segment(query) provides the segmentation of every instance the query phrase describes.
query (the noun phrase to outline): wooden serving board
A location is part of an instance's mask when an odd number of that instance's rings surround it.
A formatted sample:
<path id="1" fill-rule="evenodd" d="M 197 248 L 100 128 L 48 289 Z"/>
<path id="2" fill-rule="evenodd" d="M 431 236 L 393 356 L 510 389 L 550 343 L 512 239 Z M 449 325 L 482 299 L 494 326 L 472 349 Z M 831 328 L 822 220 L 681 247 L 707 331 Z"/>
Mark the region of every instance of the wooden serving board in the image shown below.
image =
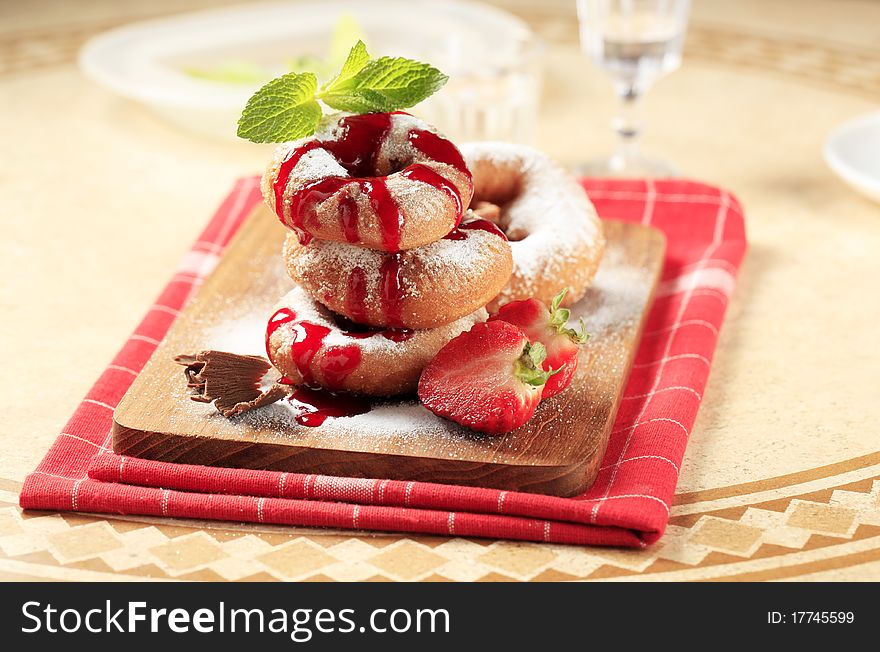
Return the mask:
<path id="1" fill-rule="evenodd" d="M 250 216 L 195 299 L 189 304 L 117 407 L 114 417 L 113 450 L 118 453 L 160 461 L 354 477 L 386 478 L 469 485 L 565 496 L 580 493 L 592 483 L 599 469 L 663 261 L 665 244 L 662 233 L 642 225 L 606 220 L 607 249 L 597 277 L 587 296 L 572 309 L 574 318 L 584 315 L 591 337 L 582 352 L 578 370 L 568 391 L 541 403 L 534 417 L 524 426 L 502 437 L 486 437 L 434 416 L 413 399 L 383 403 L 364 415 L 326 420 L 320 427 L 299 426 L 288 404 L 279 403 L 226 420 L 209 405 L 189 400 L 182 368 L 172 360 L 177 355 L 211 348 L 239 353 L 263 354 L 263 331 L 275 302 L 293 286 L 283 269 L 280 250 L 285 231 L 262 205 Z"/>

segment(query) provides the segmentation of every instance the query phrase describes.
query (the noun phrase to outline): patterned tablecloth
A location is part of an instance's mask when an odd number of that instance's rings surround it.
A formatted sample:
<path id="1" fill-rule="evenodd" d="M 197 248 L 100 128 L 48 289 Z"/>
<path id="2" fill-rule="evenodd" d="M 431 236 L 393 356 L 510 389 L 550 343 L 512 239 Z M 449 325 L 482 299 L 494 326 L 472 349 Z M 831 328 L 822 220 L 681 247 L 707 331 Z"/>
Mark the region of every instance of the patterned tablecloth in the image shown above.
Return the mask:
<path id="1" fill-rule="evenodd" d="M 725 3 L 720 0 L 696 2 L 683 68 L 653 89 L 645 104 L 649 125 L 646 147 L 673 158 L 687 175 L 729 187 L 742 199 L 749 219 L 750 250 L 723 329 L 701 411 L 690 435 L 669 527 L 661 542 L 645 550 L 598 549 L 445 537 L 419 537 L 165 519 L 20 512 L 17 492 L 75 406 L 165 281 L 164 272 L 180 257 L 235 178 L 259 170 L 266 153 L 255 148 L 206 142 L 175 131 L 142 109 L 90 85 L 75 70 L 74 53 L 85 38 L 103 29 L 139 18 L 205 5 L 203 0 L 135 6 L 99 2 L 70 4 L 59 1 L 52 8 L 25 2 L 5 9 L 0 26 L 0 112 L 15 154 L 0 160 L 4 236 L 0 241 L 2 286 L 5 417 L 0 428 L 0 578 L 129 579 L 339 579 L 448 580 L 624 578 L 669 579 L 880 578 L 880 455 L 876 390 L 880 351 L 873 343 L 880 314 L 874 284 L 880 273 L 880 207 L 852 193 L 826 170 L 820 155 L 823 138 L 836 123 L 873 109 L 880 92 L 879 5 L 854 1 L 842 9 L 830 0 Z M 527 19 L 550 44 L 538 146 L 567 163 L 600 153 L 611 145 L 606 123 L 612 109 L 608 85 L 579 55 L 571 2 L 531 3 L 509 0 L 502 5 Z"/>

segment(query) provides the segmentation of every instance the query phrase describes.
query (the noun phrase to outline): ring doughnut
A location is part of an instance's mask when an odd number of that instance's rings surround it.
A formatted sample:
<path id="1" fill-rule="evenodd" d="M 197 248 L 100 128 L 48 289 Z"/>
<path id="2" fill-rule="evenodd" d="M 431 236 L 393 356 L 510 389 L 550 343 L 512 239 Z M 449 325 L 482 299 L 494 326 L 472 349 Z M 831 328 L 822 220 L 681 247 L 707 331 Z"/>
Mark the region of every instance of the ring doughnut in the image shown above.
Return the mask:
<path id="1" fill-rule="evenodd" d="M 302 288 L 297 287 L 282 298 L 268 324 L 266 334 L 266 349 L 270 361 L 294 385 L 304 384 L 374 396 L 390 396 L 415 391 L 422 370 L 449 340 L 487 318 L 487 312 L 482 308 L 445 326 L 428 330 L 366 330 L 362 328 L 350 331 L 326 308 L 309 297 Z"/>
<path id="2" fill-rule="evenodd" d="M 393 254 L 368 249 L 344 243 L 316 240 L 305 246 L 291 233 L 285 241 L 283 255 L 289 276 L 312 296 L 332 310 L 355 322 L 377 327 L 434 328 L 456 320 L 485 306 L 507 284 L 512 267 L 511 248 L 500 229 L 487 220 L 476 219 L 466 221 L 441 239 L 421 247 Z"/>
<path id="3" fill-rule="evenodd" d="M 318 136 L 281 145 L 276 151 L 262 179 L 262 190 L 265 201 L 285 225 L 295 231 L 304 245 L 314 239 L 344 242 L 389 252 L 411 249 L 437 240 L 457 226 L 472 197 L 471 176 L 458 149 L 448 140 L 437 134 L 429 125 L 406 113 L 396 112 L 347 116 Z"/>
<path id="4" fill-rule="evenodd" d="M 507 285 L 487 307 L 491 311 L 508 302 L 533 297 L 548 303 L 564 288 L 569 287 L 564 304 L 570 305 L 582 297 L 597 271 L 605 246 L 602 225 L 593 206 L 576 180 L 545 155 L 526 146 L 492 142 L 464 143 L 461 150 L 472 173 L 474 186 L 473 203 L 489 202 L 502 208 L 497 222 L 510 241 L 513 258 L 513 272 Z"/>

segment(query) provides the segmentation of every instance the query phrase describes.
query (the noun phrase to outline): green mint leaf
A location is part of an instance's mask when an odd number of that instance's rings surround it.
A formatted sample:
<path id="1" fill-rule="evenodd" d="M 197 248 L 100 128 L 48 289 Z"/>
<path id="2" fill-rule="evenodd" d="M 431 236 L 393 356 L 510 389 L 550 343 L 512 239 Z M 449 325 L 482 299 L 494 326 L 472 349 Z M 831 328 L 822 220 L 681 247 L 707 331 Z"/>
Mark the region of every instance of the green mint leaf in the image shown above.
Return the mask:
<path id="1" fill-rule="evenodd" d="M 448 78 L 435 68 L 428 64 L 403 58 L 383 57 L 372 61 L 361 39 L 350 50 L 339 74 L 321 87 L 319 93 L 316 74 L 309 72 L 297 73 L 291 72 L 266 84 L 249 99 L 238 124 L 238 136 L 256 142 L 282 142 L 312 135 L 322 121 L 323 110 L 318 100 L 337 110 L 357 113 L 384 112 L 411 107 L 429 96 L 445 84 Z"/>
<path id="2" fill-rule="evenodd" d="M 353 42 L 364 42 L 366 38 L 362 28 L 353 15 L 347 12 L 344 12 L 339 15 L 335 24 L 331 38 L 329 61 L 334 68 L 342 65 L 346 58 L 350 56 L 350 44 Z"/>
<path id="3" fill-rule="evenodd" d="M 385 108 L 381 98 L 372 97 L 363 91 L 358 91 L 355 93 L 349 94 L 345 92 L 335 94 L 322 95 L 320 99 L 329 106 L 338 111 L 349 112 L 358 114 L 362 114 L 374 112 L 384 112 L 392 110 Z"/>
<path id="4" fill-rule="evenodd" d="M 238 136 L 257 143 L 281 142 L 298 139 L 313 134 L 321 119 L 322 109 L 315 99 L 317 88 L 317 79 L 313 73 L 289 73 L 271 81 L 262 87 L 249 99 L 238 123 Z"/>
<path id="5" fill-rule="evenodd" d="M 444 85 L 448 77 L 429 64 L 403 58 L 382 57 L 366 64 L 342 86 L 329 87 L 318 96 L 333 109 L 359 112 L 372 111 L 390 111 L 411 107 L 425 99 Z"/>
<path id="6" fill-rule="evenodd" d="M 358 40 L 356 44 L 352 47 L 338 75 L 326 83 L 322 87 L 322 94 L 342 94 L 347 89 L 352 87 L 354 83 L 352 79 L 368 64 L 370 57 L 362 40 Z"/>

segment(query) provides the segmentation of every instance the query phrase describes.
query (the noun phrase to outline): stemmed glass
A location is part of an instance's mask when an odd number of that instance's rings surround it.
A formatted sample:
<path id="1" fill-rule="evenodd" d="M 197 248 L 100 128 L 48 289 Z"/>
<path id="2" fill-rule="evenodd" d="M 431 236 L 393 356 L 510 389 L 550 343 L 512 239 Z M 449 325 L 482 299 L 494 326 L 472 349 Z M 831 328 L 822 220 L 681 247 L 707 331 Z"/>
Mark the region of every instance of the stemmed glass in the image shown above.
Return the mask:
<path id="1" fill-rule="evenodd" d="M 677 175 L 676 169 L 665 161 L 647 158 L 640 153 L 639 142 L 642 126 L 638 112 L 641 97 L 656 80 L 680 67 L 691 0 L 577 0 L 581 47 L 594 61 L 611 76 L 619 102 L 619 111 L 611 124 L 619 137 L 617 146 L 612 156 L 588 162 L 575 170 L 582 176 L 660 177 Z"/>

